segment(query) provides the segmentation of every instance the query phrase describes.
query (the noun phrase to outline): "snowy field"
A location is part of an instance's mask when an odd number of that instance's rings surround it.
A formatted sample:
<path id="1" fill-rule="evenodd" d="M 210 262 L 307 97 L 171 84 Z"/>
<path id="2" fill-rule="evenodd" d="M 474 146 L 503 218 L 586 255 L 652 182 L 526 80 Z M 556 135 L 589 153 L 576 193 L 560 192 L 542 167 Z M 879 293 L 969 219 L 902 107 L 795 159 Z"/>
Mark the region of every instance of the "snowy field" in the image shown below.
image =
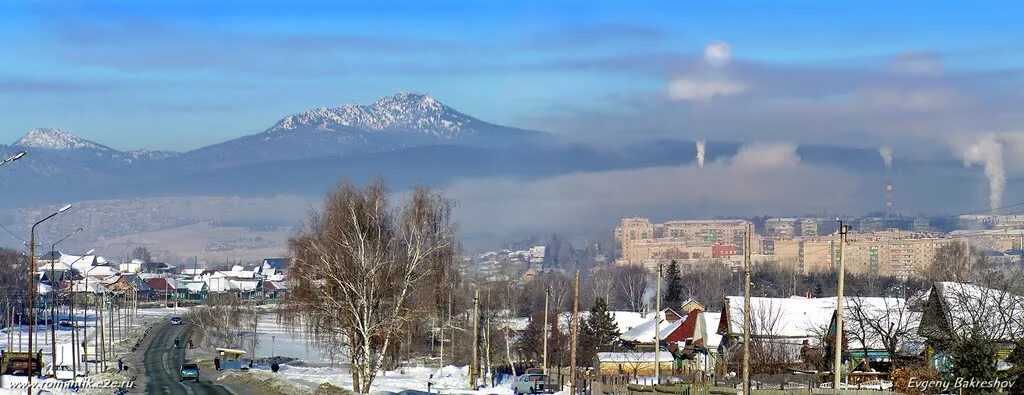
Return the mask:
<path id="1" fill-rule="evenodd" d="M 332 365 L 330 358 L 307 344 L 302 334 L 289 332 L 284 324 L 278 323 L 276 313 L 261 314 L 258 326 L 259 342 L 257 349 L 257 357 L 276 356 L 295 358 L 304 362 L 301 366 L 282 364 L 278 376 L 291 383 L 312 390 L 324 382 L 346 389 L 352 389 L 352 379 L 349 369 L 336 361 Z M 427 391 L 428 383 L 431 383 L 431 392 L 455 394 L 512 394 L 511 383 L 504 383 L 496 387 L 477 390 L 471 390 L 468 380 L 468 367 L 447 366 L 441 369 L 430 367 L 410 367 L 378 374 L 375 379 L 372 388 L 372 392 L 399 392 L 407 390 Z"/>
<path id="2" fill-rule="evenodd" d="M 314 364 L 331 364 L 330 358 L 317 350 L 308 346 L 303 335 L 289 332 L 283 324 L 278 324 L 276 312 L 268 314 L 261 314 L 258 323 L 258 337 L 257 358 L 268 356 L 281 356 L 295 358 Z"/>
<path id="3" fill-rule="evenodd" d="M 468 382 L 468 367 L 447 366 L 440 369 L 424 367 L 411 367 L 396 371 L 385 372 L 377 375 L 372 386 L 372 392 L 399 392 L 407 390 L 428 391 L 428 383 L 432 383 L 430 390 L 435 393 L 458 394 L 496 394 L 505 395 L 512 394 L 511 382 L 506 382 L 494 387 L 477 390 L 471 390 Z M 312 389 L 324 382 L 346 389 L 352 389 L 352 381 L 349 369 L 342 367 L 302 367 L 283 365 L 279 373 L 287 380 L 300 386 Z"/>

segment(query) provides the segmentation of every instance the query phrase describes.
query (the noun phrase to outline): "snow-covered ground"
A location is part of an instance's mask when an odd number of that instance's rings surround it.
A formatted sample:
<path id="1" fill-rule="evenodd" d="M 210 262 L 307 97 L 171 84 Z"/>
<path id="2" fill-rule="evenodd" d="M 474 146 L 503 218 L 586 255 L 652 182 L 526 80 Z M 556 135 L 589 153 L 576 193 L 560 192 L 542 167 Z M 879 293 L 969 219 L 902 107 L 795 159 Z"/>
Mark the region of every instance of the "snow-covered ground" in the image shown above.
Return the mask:
<path id="1" fill-rule="evenodd" d="M 114 320 L 113 334 L 115 343 L 113 349 L 116 355 L 127 352 L 134 342 L 133 332 L 152 322 L 164 319 L 169 316 L 183 314 L 186 309 L 162 308 L 139 309 L 135 319 L 128 328 L 128 320 L 122 316 L 126 327 L 119 333 L 116 327 L 120 322 L 115 313 Z M 74 318 L 76 329 L 76 337 L 78 341 L 87 340 L 90 361 L 96 358 L 91 353 L 95 352 L 96 334 L 96 312 L 89 310 L 88 316 L 78 313 Z M 0 329 L 0 350 L 23 351 L 28 351 L 28 325 Z M 49 366 L 52 360 L 51 333 L 49 326 L 39 325 L 33 327 L 33 348 L 43 351 L 43 364 Z M 57 363 L 61 365 L 70 365 L 72 361 L 71 328 L 58 328 L 56 332 L 56 339 Z M 22 377 L 2 376 L 3 383 L 11 383 L 28 380 Z M 89 372 L 96 372 L 96 364 L 89 363 Z M 58 320 L 71 319 L 67 314 L 59 316 Z M 7 389 L 0 389 L 0 394 L 8 393 Z M 108 317 L 104 316 L 104 324 L 109 323 Z M 78 370 L 85 370 L 84 366 L 79 366 Z M 51 392 L 62 393 L 59 391 L 51 390 Z"/>
<path id="2" fill-rule="evenodd" d="M 330 358 L 309 345 L 302 334 L 288 331 L 283 324 L 277 323 L 277 313 L 261 314 L 258 323 L 258 337 L 257 358 L 268 356 L 282 356 L 300 359 L 313 364 L 327 364 L 331 362 Z"/>
<path id="3" fill-rule="evenodd" d="M 331 364 L 330 355 L 325 355 L 313 347 L 309 346 L 301 332 L 289 331 L 283 323 L 278 323 L 276 313 L 262 314 L 258 325 L 259 343 L 257 349 L 257 358 L 269 356 L 291 357 L 303 361 L 302 366 L 282 363 L 279 373 L 279 377 L 301 387 L 312 390 L 324 382 L 346 389 L 352 389 L 352 377 L 348 367 L 336 360 Z M 432 392 L 459 394 L 512 394 L 511 382 L 499 384 L 497 387 L 471 390 L 468 380 L 468 367 L 447 366 L 440 369 L 433 367 L 407 367 L 396 371 L 382 372 L 377 375 L 372 386 L 372 392 L 399 392 L 407 390 L 427 391 L 430 382 Z M 335 352 L 334 358 L 340 358 Z"/>
<path id="4" fill-rule="evenodd" d="M 425 367 L 413 367 L 401 369 L 397 371 L 382 372 L 377 375 L 372 386 L 372 392 L 400 392 L 406 390 L 428 391 L 428 383 L 432 383 L 430 390 L 436 393 L 459 394 L 512 394 L 511 382 L 507 381 L 494 387 L 471 390 L 468 381 L 468 367 L 447 366 L 440 369 Z M 352 389 L 352 381 L 350 371 L 345 367 L 306 367 L 292 366 L 285 364 L 278 373 L 287 380 L 298 385 L 312 389 L 324 382 L 346 389 Z"/>

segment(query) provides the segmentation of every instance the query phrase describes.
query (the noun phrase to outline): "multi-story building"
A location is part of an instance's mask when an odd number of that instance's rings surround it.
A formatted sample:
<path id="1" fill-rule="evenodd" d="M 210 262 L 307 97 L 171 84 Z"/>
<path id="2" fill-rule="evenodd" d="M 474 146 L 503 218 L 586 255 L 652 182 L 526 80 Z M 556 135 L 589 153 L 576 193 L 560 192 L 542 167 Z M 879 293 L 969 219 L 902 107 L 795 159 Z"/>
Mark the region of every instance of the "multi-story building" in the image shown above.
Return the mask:
<path id="1" fill-rule="evenodd" d="M 831 270 L 833 263 L 833 254 L 837 247 L 832 239 L 813 237 L 800 237 L 784 240 L 776 240 L 772 242 L 771 256 L 781 265 L 791 267 L 799 273 L 804 274 Z"/>
<path id="2" fill-rule="evenodd" d="M 743 254 L 743 242 L 749 221 L 741 220 L 699 220 L 669 221 L 662 224 L 652 224 L 648 218 L 631 217 L 622 219 L 619 227 L 615 229 L 615 237 L 621 243 L 622 257 L 619 264 L 651 264 L 672 259 L 693 261 L 711 259 L 715 254 L 714 247 L 718 245 L 717 252 L 719 256 L 726 251 Z M 733 248 L 722 248 L 728 246 Z"/>
<path id="3" fill-rule="evenodd" d="M 814 237 L 819 235 L 818 228 L 818 220 L 811 218 L 804 218 L 799 221 L 800 236 L 810 237 Z"/>
<path id="4" fill-rule="evenodd" d="M 798 221 L 796 218 L 771 218 L 765 221 L 765 227 L 764 231 L 767 236 L 779 238 L 790 238 L 797 235 Z"/>
<path id="5" fill-rule="evenodd" d="M 956 240 L 945 235 L 934 233 L 890 230 L 876 232 L 852 233 L 848 235 L 844 253 L 846 261 L 845 268 L 848 273 L 869 274 L 906 278 L 920 275 L 933 260 L 939 248 Z M 799 273 L 807 273 L 834 270 L 840 260 L 839 240 L 834 237 L 800 237 L 788 240 L 773 240 L 770 250 L 766 248 L 779 264 L 791 267 Z"/>

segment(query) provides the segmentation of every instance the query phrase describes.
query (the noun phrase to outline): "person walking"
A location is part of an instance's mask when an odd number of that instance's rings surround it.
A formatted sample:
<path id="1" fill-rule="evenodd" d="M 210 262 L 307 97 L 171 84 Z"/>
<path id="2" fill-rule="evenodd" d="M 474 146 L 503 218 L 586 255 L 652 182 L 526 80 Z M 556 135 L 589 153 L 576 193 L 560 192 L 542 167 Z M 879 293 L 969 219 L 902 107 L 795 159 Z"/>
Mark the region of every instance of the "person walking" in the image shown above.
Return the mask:
<path id="1" fill-rule="evenodd" d="M 122 372 L 124 367 L 123 358 L 124 357 L 119 357 L 118 362 L 118 372 Z"/>

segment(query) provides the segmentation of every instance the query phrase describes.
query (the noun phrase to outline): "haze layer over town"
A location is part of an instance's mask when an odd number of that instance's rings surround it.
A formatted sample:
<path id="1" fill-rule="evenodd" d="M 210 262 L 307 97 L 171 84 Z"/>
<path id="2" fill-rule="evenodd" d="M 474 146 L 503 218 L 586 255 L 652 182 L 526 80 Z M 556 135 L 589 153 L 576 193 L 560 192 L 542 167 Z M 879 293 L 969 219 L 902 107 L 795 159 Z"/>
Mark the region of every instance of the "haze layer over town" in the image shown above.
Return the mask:
<path id="1" fill-rule="evenodd" d="M 12 2 L 0 9 L 0 186 L 0 293 L 3 334 L 0 391 L 261 394 L 415 392 L 494 394 L 555 393 L 755 393 L 1023 393 L 1024 362 L 1024 37 L 1016 4 L 659 2 L 204 2 Z"/>

